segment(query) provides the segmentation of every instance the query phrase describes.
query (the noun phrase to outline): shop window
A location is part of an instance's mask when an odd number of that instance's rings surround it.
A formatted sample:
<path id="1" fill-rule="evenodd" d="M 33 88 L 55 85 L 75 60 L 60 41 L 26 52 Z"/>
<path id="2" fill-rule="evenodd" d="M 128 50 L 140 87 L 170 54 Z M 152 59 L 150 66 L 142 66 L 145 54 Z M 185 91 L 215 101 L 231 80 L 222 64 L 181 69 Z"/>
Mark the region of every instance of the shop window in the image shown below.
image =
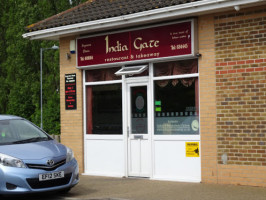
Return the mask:
<path id="1" fill-rule="evenodd" d="M 182 75 L 187 74 L 191 74 L 198 73 L 198 66 L 197 59 L 192 59 L 190 60 L 184 60 L 172 62 L 162 63 L 158 63 L 154 65 L 154 75 L 155 77 L 162 76 Z"/>
<path id="2" fill-rule="evenodd" d="M 154 126 L 155 134 L 160 135 L 170 135 L 193 134 L 199 134 L 199 117 L 198 94 L 198 78 L 193 77 L 191 78 L 169 79 L 165 80 L 156 80 L 154 83 L 154 104 L 155 102 Z M 163 64 L 155 65 L 155 71 L 154 69 L 155 76 L 168 76 L 175 75 L 190 74 L 197 73 L 197 61 L 192 60 L 181 63 L 177 62 L 165 63 L 163 68 Z M 186 68 L 184 63 L 188 63 Z"/>
<path id="3" fill-rule="evenodd" d="M 104 81 L 121 80 L 121 76 L 119 76 L 115 75 L 115 72 L 117 72 L 119 68 L 115 67 L 117 68 L 100 69 L 92 70 L 87 70 L 86 73 L 86 82 L 93 82 Z"/>
<path id="4" fill-rule="evenodd" d="M 122 93 L 121 84 L 109 84 L 107 85 L 103 85 L 87 86 L 86 89 L 87 100 L 86 104 L 87 110 L 87 134 L 122 134 Z"/>

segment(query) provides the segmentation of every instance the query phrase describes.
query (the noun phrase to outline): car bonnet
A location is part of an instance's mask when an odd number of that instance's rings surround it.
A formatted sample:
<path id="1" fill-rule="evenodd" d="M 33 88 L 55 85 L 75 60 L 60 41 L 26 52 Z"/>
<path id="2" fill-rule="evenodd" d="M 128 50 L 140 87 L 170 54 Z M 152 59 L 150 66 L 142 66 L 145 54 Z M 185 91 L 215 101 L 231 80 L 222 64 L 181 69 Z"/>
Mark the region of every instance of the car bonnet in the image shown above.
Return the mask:
<path id="1" fill-rule="evenodd" d="M 8 155 L 19 159 L 26 160 L 38 160 L 49 157 L 61 157 L 66 155 L 66 150 L 65 146 L 53 140 L 48 140 L 50 141 L 45 141 L 29 143 L 21 144 L 1 145 L 0 146 L 0 153 Z"/>

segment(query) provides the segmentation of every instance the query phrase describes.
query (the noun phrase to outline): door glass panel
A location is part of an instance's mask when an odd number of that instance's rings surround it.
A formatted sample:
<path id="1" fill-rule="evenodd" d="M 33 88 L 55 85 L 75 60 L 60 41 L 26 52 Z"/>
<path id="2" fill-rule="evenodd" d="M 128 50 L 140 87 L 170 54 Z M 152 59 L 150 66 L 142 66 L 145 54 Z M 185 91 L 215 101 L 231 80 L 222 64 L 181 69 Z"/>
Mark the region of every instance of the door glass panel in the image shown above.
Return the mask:
<path id="1" fill-rule="evenodd" d="M 131 87 L 131 126 L 132 134 L 147 134 L 147 86 L 139 86 L 135 87 Z"/>

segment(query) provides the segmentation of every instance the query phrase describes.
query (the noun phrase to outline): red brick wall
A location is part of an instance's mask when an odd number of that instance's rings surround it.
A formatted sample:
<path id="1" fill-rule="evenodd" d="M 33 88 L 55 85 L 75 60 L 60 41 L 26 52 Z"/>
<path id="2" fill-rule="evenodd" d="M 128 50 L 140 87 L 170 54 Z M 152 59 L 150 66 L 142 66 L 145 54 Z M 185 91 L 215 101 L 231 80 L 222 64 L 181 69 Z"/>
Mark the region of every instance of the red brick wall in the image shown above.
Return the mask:
<path id="1" fill-rule="evenodd" d="M 199 60 L 200 98 L 201 148 L 202 178 L 202 182 L 209 183 L 235 184 L 242 185 L 261 186 L 266 187 L 266 167 L 265 163 L 266 155 L 266 67 L 266 8 L 251 8 L 251 9 L 205 16 L 199 16 L 198 21 L 199 52 L 203 55 Z M 228 157 L 227 163 L 223 163 L 221 157 L 225 153 Z"/>
<path id="2" fill-rule="evenodd" d="M 216 16 L 214 21 L 215 25 L 215 41 L 216 61 L 217 115 L 217 129 L 218 161 L 219 165 L 223 163 L 221 159 L 222 154 L 228 154 L 228 165 L 239 165 L 266 166 L 266 68 L 266 9 L 255 9 Z"/>
<path id="3" fill-rule="evenodd" d="M 208 182 L 216 180 L 217 183 L 259 186 L 266 187 L 266 86 L 266 8 L 252 8 L 235 12 L 217 14 L 213 17 L 214 21 L 215 57 L 216 79 L 216 118 L 217 124 L 216 129 L 217 133 L 217 149 L 213 151 L 217 153 L 217 164 L 210 167 L 211 173 L 206 174 L 202 173 L 202 178 L 204 182 Z M 227 163 L 223 163 L 221 156 L 224 154 L 228 155 L 228 159 Z M 207 143 L 202 136 L 202 144 Z M 202 164 L 204 167 L 206 161 L 203 158 Z"/>

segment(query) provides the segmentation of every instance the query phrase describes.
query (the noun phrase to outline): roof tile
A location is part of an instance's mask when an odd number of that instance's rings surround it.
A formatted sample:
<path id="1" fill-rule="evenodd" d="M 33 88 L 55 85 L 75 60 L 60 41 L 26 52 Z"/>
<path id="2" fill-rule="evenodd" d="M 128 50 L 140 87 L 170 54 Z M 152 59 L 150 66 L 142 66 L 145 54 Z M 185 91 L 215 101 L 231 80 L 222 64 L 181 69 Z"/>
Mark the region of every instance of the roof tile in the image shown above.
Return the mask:
<path id="1" fill-rule="evenodd" d="M 103 19 L 120 16 L 141 12 L 145 11 L 154 10 L 160 8 L 182 4 L 185 4 L 198 1 L 203 1 L 201 0 L 129 0 L 131 1 L 125 0 L 90 0 L 86 2 L 68 10 L 36 23 L 28 26 L 24 29 L 29 32 L 56 27 L 91 21 Z"/>

